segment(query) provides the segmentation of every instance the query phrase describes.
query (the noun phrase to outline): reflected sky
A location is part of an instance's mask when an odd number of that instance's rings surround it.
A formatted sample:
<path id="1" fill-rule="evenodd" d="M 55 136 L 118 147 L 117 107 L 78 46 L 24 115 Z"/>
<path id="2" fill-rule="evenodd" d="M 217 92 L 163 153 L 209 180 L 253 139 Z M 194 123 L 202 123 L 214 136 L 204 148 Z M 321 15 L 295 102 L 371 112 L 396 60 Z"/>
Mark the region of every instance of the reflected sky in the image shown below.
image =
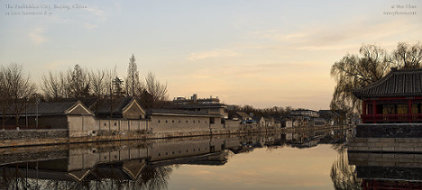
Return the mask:
<path id="1" fill-rule="evenodd" d="M 330 172 L 332 164 L 337 158 L 339 153 L 329 145 L 320 145 L 312 148 L 302 149 L 289 147 L 285 147 L 274 149 L 260 148 L 246 154 L 230 154 L 228 162 L 222 166 L 208 166 L 182 165 L 173 171 L 168 182 L 169 189 L 189 189 L 193 190 L 198 189 L 334 189 L 330 176 Z"/>

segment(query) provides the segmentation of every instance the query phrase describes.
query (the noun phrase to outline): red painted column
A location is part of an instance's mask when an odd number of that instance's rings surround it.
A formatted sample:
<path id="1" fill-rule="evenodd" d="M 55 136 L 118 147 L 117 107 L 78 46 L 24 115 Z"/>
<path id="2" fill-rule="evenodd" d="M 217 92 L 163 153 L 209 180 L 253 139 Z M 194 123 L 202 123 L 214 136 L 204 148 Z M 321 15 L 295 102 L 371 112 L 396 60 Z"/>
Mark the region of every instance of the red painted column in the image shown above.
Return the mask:
<path id="1" fill-rule="evenodd" d="M 367 115 L 366 104 L 367 104 L 365 100 L 363 101 L 362 102 L 362 115 L 366 116 Z"/>
<path id="2" fill-rule="evenodd" d="M 366 117 L 367 113 L 366 106 L 367 102 L 366 104 L 366 100 L 363 100 L 362 103 L 362 114 L 361 118 L 363 123 L 366 123 Z"/>
<path id="3" fill-rule="evenodd" d="M 376 100 L 372 100 L 372 105 L 373 103 L 372 108 L 372 110 L 373 114 L 372 112 L 373 122 L 376 123 L 376 110 L 377 112 L 376 107 Z"/>
<path id="4" fill-rule="evenodd" d="M 408 118 L 409 122 L 413 121 L 412 108 L 412 101 L 410 98 L 408 101 Z"/>

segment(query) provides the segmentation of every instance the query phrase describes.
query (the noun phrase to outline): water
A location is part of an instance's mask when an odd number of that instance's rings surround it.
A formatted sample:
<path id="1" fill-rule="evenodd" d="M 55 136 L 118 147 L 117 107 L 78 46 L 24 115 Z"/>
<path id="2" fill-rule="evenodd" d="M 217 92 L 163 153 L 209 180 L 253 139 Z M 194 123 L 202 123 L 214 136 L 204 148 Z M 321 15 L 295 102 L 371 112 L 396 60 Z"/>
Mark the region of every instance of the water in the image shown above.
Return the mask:
<path id="1" fill-rule="evenodd" d="M 347 143 L 351 136 L 350 130 L 321 130 L 319 131 L 299 131 L 283 134 L 239 135 L 225 136 L 181 138 L 140 141 L 106 142 L 98 143 L 0 149 L 0 189 L 158 189 L 337 189 L 361 189 L 365 186 L 393 181 L 397 178 L 401 185 L 421 185 L 415 179 L 407 180 L 410 176 L 384 175 L 385 180 L 376 175 L 392 169 L 386 170 L 382 167 L 371 164 L 371 160 L 361 161 L 371 157 L 373 154 L 349 153 L 350 157 L 355 164 L 349 164 L 347 148 Z M 405 172 L 421 172 L 416 165 Z"/>

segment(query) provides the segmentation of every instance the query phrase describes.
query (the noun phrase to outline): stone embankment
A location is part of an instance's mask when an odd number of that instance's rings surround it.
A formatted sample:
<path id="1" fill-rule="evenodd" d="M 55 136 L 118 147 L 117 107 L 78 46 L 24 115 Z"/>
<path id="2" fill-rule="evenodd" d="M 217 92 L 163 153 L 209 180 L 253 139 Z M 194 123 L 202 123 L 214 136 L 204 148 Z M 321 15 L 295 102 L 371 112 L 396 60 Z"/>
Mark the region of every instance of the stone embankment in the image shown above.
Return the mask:
<path id="1" fill-rule="evenodd" d="M 152 131 L 147 131 L 143 130 L 139 131 L 124 132 L 120 131 L 98 131 L 95 135 L 80 137 L 69 137 L 67 129 L 58 129 L 22 130 L 0 130 L 0 147 L 15 147 L 26 146 L 49 145 L 61 144 L 82 143 L 94 142 L 117 141 L 148 139 L 173 138 L 182 137 L 208 136 L 213 135 L 237 135 L 241 134 L 276 133 L 284 133 L 288 132 L 312 130 L 331 129 L 348 128 L 351 126 L 325 126 L 288 128 L 278 128 L 260 127 L 248 125 L 237 128 L 222 128 L 200 131 L 161 132 L 155 133 Z"/>

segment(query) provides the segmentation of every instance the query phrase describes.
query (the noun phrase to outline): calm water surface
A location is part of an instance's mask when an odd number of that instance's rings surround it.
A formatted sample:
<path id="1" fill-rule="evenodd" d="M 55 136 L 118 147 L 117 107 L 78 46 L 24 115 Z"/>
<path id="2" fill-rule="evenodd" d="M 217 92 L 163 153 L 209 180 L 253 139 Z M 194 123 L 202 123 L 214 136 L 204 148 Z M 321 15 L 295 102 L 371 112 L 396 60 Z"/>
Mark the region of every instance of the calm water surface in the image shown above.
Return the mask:
<path id="1" fill-rule="evenodd" d="M 322 130 L 320 131 L 299 131 L 283 134 L 266 134 L 258 135 L 201 137 L 166 139 L 146 141 L 131 141 L 107 143 L 63 145 L 52 146 L 0 149 L 0 189 L 325 189 L 374 189 L 374 184 L 378 187 L 383 185 L 392 186 L 391 181 L 406 185 L 420 185 L 414 175 L 402 176 L 403 172 L 417 173 L 422 171 L 418 167 L 392 172 L 393 168 L 378 163 L 383 155 L 376 154 L 372 155 L 357 153 L 347 153 L 347 142 L 352 137 L 351 130 Z"/>

